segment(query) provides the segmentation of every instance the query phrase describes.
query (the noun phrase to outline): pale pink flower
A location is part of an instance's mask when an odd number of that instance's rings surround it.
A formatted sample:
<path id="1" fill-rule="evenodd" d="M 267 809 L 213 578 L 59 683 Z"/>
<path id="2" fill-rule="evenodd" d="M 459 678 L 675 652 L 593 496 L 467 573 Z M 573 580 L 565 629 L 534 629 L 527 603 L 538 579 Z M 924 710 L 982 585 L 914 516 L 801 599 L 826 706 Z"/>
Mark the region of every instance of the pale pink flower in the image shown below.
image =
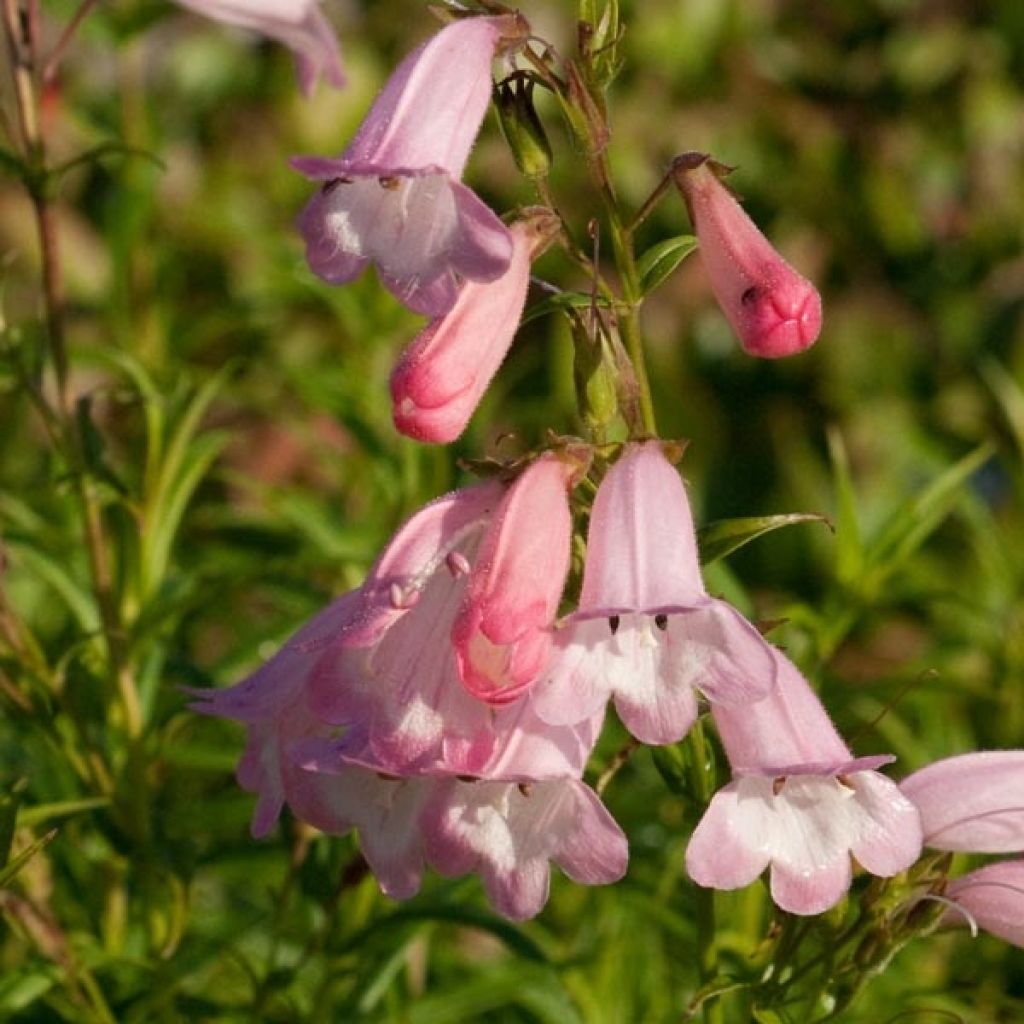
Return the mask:
<path id="1" fill-rule="evenodd" d="M 390 382 L 394 422 L 400 432 L 421 441 L 439 443 L 453 442 L 463 431 L 489 383 L 506 355 L 520 321 L 528 287 L 531 261 L 547 243 L 559 222 L 549 210 L 543 209 L 512 225 L 512 257 L 505 274 L 491 282 L 464 281 L 454 306 L 444 316 L 431 322 L 409 346 L 392 374 Z"/>
<path id="2" fill-rule="evenodd" d="M 395 534 L 357 593 L 358 607 L 342 644 L 332 647 L 311 679 L 310 702 L 316 713 L 327 722 L 346 726 L 341 747 L 348 757 L 394 775 L 444 766 L 454 771 L 476 774 L 491 756 L 496 736 L 491 708 L 472 697 L 461 684 L 449 635 L 465 597 L 469 571 L 476 560 L 485 529 L 500 505 L 504 488 L 498 481 L 459 490 L 437 500 L 415 513 Z"/>
<path id="3" fill-rule="evenodd" d="M 1013 945 L 1024 948 L 1024 860 L 1013 860 L 990 864 L 971 872 L 951 882 L 945 893 L 946 897 L 959 906 L 963 911 L 950 910 L 944 920 L 949 924 L 973 922 L 985 930 Z"/>
<path id="4" fill-rule="evenodd" d="M 600 485 L 591 515 L 582 589 L 578 609 L 555 635 L 556 650 L 549 671 L 534 693 L 539 716 L 552 723 L 568 723 L 590 716 L 612 696 L 620 718 L 633 735 L 646 743 L 663 744 L 681 739 L 697 716 L 696 688 L 715 701 L 748 704 L 765 696 L 773 686 L 776 668 L 770 649 L 759 633 L 725 602 L 708 596 L 701 578 L 693 520 L 682 480 L 656 441 L 629 445 Z"/>
<path id="5" fill-rule="evenodd" d="M 721 168 L 704 155 L 691 153 L 678 158 L 673 165 L 673 176 L 686 201 L 700 246 L 700 254 L 717 301 L 748 354 L 772 359 L 795 354 L 811 346 L 820 333 L 822 314 L 820 296 L 812 284 L 787 264 L 759 230 L 720 179 Z"/>
<path id="6" fill-rule="evenodd" d="M 489 524 L 476 561 L 470 573 L 465 597 L 451 632 L 459 673 L 467 692 L 477 698 L 499 705 L 516 700 L 532 685 L 546 667 L 551 649 L 551 632 L 569 565 L 572 526 L 567 491 L 581 467 L 572 457 L 546 453 L 529 466 L 511 486 Z"/>
<path id="7" fill-rule="evenodd" d="M 326 830 L 340 835 L 352 828 L 358 829 L 361 849 L 384 892 L 395 899 L 409 898 L 419 889 L 425 863 L 449 878 L 479 872 L 492 906 L 505 916 L 519 921 L 537 914 L 547 900 L 551 859 L 572 879 L 585 884 L 607 884 L 623 876 L 628 860 L 627 840 L 593 791 L 577 778 L 567 777 L 530 782 L 427 774 L 395 779 L 339 758 L 323 766 L 316 777 L 332 784 L 322 790 L 328 796 L 322 818 L 333 826 Z"/>
<path id="8" fill-rule="evenodd" d="M 322 786 L 323 802 L 308 808 L 319 816 L 311 821 L 358 828 L 363 853 L 386 893 L 400 899 L 417 890 L 425 861 L 446 877 L 479 872 L 492 905 L 503 915 L 519 920 L 536 915 L 547 899 L 550 860 L 555 860 L 572 879 L 588 884 L 612 883 L 624 874 L 628 855 L 626 839 L 594 793 L 579 780 L 600 729 L 601 716 L 573 727 L 550 727 L 535 719 L 527 697 L 514 705 L 492 712 L 495 743 L 491 756 L 470 775 L 462 773 L 457 765 L 435 763 L 413 767 L 405 779 L 381 774 L 378 767 L 348 755 L 345 740 L 314 739 L 291 748 L 294 760 L 318 779 L 337 779 L 337 787 Z"/>
<path id="9" fill-rule="evenodd" d="M 295 52 L 301 88 L 307 96 L 312 92 L 317 79 L 321 74 L 334 86 L 340 88 L 346 83 L 337 38 L 329 22 L 319 7 L 319 0 L 176 0 L 179 4 L 207 17 L 257 32 L 283 43 Z"/>
<path id="10" fill-rule="evenodd" d="M 1024 852 L 1024 749 L 976 752 L 947 758 L 928 765 L 900 782 L 900 789 L 917 807 L 921 816 L 925 845 L 940 850 L 982 853 Z"/>
<path id="11" fill-rule="evenodd" d="M 577 778 L 566 778 L 525 784 L 496 781 L 467 782 L 451 779 L 437 786 L 424 810 L 424 844 L 430 864 L 442 874 L 454 877 L 474 871 L 480 874 L 491 904 L 506 917 L 519 921 L 536 915 L 547 901 L 551 859 L 572 879 L 583 884 L 608 884 L 624 876 L 628 859 L 627 839 L 594 792 Z"/>
<path id="12" fill-rule="evenodd" d="M 851 882 L 851 855 L 868 872 L 887 878 L 909 867 L 919 856 L 922 838 L 917 810 L 893 782 L 874 770 L 891 757 L 853 758 L 808 684 L 793 664 L 776 651 L 779 667 L 777 687 L 769 697 L 742 709 L 720 705 L 711 708 L 736 778 L 715 795 L 686 848 L 687 872 L 699 885 L 730 890 L 750 884 L 769 866 L 771 897 L 779 907 L 797 915 L 821 914 L 840 900 Z"/>
<path id="13" fill-rule="evenodd" d="M 473 281 L 494 281 L 506 271 L 511 257 L 511 235 L 494 213 L 459 180 L 491 97 L 491 62 L 498 48 L 510 39 L 522 39 L 528 31 L 521 16 L 469 17 L 448 25 L 406 58 L 391 76 L 354 138 L 338 160 L 306 156 L 292 161 L 305 176 L 325 183 L 299 217 L 310 267 L 324 280 L 336 284 L 352 280 L 373 260 L 384 283 L 407 307 L 430 316 L 443 315 L 457 300 L 457 275 Z"/>

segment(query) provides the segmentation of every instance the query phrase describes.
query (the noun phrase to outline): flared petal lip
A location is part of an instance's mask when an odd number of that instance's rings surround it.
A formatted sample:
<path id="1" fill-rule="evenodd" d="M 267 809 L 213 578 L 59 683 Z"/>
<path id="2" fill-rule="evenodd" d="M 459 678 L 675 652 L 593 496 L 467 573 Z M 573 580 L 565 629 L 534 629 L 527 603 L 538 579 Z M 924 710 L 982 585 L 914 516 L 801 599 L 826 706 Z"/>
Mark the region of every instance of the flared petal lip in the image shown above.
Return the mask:
<path id="1" fill-rule="evenodd" d="M 896 760 L 895 755 L 882 754 L 865 756 L 840 762 L 809 762 L 797 764 L 774 766 L 761 765 L 748 767 L 744 766 L 734 766 L 733 775 L 738 778 L 749 777 L 814 776 L 843 776 L 866 771 L 873 771 Z"/>
<path id="2" fill-rule="evenodd" d="M 289 159 L 289 165 L 310 180 L 328 181 L 347 176 L 356 177 L 399 177 L 414 178 L 440 174 L 451 179 L 451 172 L 441 165 L 433 164 L 412 167 L 388 165 L 362 161 L 323 157 L 314 155 L 306 156 L 299 155 Z"/>

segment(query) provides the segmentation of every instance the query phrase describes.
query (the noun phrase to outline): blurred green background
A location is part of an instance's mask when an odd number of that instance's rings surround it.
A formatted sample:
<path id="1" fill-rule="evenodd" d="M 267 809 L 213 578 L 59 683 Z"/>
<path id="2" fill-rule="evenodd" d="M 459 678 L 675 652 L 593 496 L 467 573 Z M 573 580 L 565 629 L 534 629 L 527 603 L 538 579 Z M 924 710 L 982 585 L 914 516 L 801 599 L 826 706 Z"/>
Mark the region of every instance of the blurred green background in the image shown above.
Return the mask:
<path id="1" fill-rule="evenodd" d="M 422 2 L 323 2 L 341 36 L 351 84 L 302 100 L 287 51 L 157 2 L 110 0 L 90 14 L 43 109 L 55 162 L 115 140 L 152 156 L 108 152 L 63 175 L 58 202 L 75 392 L 86 396 L 123 610 L 148 725 L 142 755 L 125 755 L 96 644 L 98 620 L 71 487 L 9 365 L 40 358 L 39 267 L 30 207 L 16 180 L 0 178 L 0 308 L 6 353 L 0 392 L 0 522 L 7 562 L 0 671 L 0 782 L 25 781 L 14 851 L 59 828 L 0 896 L 0 1020 L 150 1021 L 653 1022 L 681 1020 L 696 987 L 691 891 L 681 866 L 692 810 L 666 787 L 646 750 L 629 759 L 604 796 L 631 840 L 631 872 L 619 886 L 591 892 L 557 877 L 546 912 L 519 928 L 488 913 L 478 881 L 429 879 L 421 896 L 400 908 L 379 895 L 350 839 L 325 839 L 287 820 L 270 841 L 249 839 L 251 800 L 232 780 L 243 730 L 187 712 L 180 687 L 233 684 L 333 595 L 358 584 L 380 546 L 407 513 L 463 479 L 454 460 L 540 444 L 546 430 L 576 431 L 567 326 L 551 315 L 526 326 L 465 436 L 452 450 L 418 447 L 392 429 L 386 375 L 422 321 L 399 307 L 370 274 L 338 290 L 309 274 L 293 222 L 311 187 L 285 164 L 292 153 L 338 154 L 394 63 L 437 25 Z M 711 568 L 707 582 L 757 619 L 787 621 L 771 633 L 807 670 L 857 753 L 894 752 L 899 774 L 967 749 L 1024 746 L 1024 6 L 1015 0 L 844 0 L 831 4 L 753 0 L 623 0 L 625 69 L 611 91 L 612 160 L 625 206 L 639 206 L 677 152 L 700 149 L 737 168 L 730 180 L 763 230 L 824 295 L 825 331 L 808 354 L 772 364 L 742 354 L 692 258 L 647 303 L 643 315 L 661 434 L 691 439 L 683 465 L 699 520 L 794 511 L 826 513 L 838 531 L 808 524 L 771 534 Z M 1017 1022 L 1024 1012 L 1024 952 L 960 931 L 906 949 L 842 1020 L 914 1019 Z M 471 161 L 468 181 L 500 212 L 533 202 L 490 116 Z M 580 237 L 597 202 L 552 105 L 541 105 L 555 150 L 552 186 Z M 723 956 L 740 967 L 768 925 L 761 885 L 722 900 Z M 537 34 L 571 50 L 573 4 L 523 3 Z M 641 231 L 641 248 L 689 229 L 682 201 L 669 195 Z M 569 260 L 551 251 L 533 272 L 563 288 L 587 288 Z M 44 6 L 51 41 L 75 7 L 57 0 Z M 594 760 L 595 776 L 625 737 L 611 725 Z"/>

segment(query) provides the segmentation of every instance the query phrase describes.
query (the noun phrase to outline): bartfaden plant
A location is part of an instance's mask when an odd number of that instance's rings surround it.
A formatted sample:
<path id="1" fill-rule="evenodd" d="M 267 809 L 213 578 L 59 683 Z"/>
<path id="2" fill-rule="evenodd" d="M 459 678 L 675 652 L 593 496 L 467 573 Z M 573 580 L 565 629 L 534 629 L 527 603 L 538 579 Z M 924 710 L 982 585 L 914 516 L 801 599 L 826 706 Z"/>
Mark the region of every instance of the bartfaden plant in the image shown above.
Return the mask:
<path id="1" fill-rule="evenodd" d="M 774 380 L 835 344 L 818 289 L 767 240 L 732 189 L 731 152 L 617 149 L 618 108 L 636 114 L 658 76 L 629 41 L 645 5 L 606 0 L 515 8 L 490 0 L 412 6 L 418 40 L 370 100 L 376 26 L 368 9 L 344 71 L 328 0 L 80 3 L 3 0 L 6 190 L 36 234 L 38 265 L 16 274 L 0 324 L 12 436 L 0 506 L 5 556 L 0 623 L 5 793 L 0 808 L 0 905 L 6 925 L 0 1011 L 11 1020 L 538 1020 L 873 1021 L 980 1011 L 1005 1021 L 1021 1006 L 1019 956 L 972 996 L 951 966 L 969 929 L 1024 948 L 1024 652 L 1019 641 L 962 626 L 981 607 L 1019 627 L 1024 560 L 997 525 L 988 479 L 1018 487 L 1024 393 L 998 359 L 980 363 L 991 422 L 907 486 L 887 479 L 870 514 L 842 431 L 811 405 L 804 448 L 791 440 L 791 473 L 820 480 L 836 514 L 739 507 L 701 526 L 699 478 L 709 469 L 739 488 L 744 443 L 724 435 L 750 413 L 729 381 Z M 667 375 L 662 323 L 691 305 L 738 348 L 714 347 L 718 366 Z M 790 601 L 742 585 L 752 550 L 793 543 Z M 952 627 L 932 599 L 957 571 L 991 582 L 997 561 L 1006 586 L 979 591 Z M 82 144 L 114 112 L 86 73 L 95 51 L 117 54 L 117 138 Z M 104 278 L 89 294 L 83 228 L 105 204 Z M 887 663 L 872 656 L 874 632 L 909 619 L 915 640 Z M 202 187 L 220 197 L 188 225 L 157 212 Z M 960 714 L 963 692 L 1003 708 L 999 729 Z M 286 68 L 266 96 L 259 71 L 281 66 L 280 43 L 296 54 L 301 98 Z M 189 133 L 190 118 L 210 117 L 227 153 Z M 708 408 L 707 380 L 718 375 L 717 415 L 679 417 L 678 405 Z M 782 204 L 799 199 L 800 181 L 788 174 L 776 188 Z M 304 149 L 342 153 L 286 157 L 292 131 Z M 868 331 L 873 363 L 892 361 Z M 1018 956 L 989 937 L 986 956 Z M 395 340 L 410 342 L 387 376 Z"/>

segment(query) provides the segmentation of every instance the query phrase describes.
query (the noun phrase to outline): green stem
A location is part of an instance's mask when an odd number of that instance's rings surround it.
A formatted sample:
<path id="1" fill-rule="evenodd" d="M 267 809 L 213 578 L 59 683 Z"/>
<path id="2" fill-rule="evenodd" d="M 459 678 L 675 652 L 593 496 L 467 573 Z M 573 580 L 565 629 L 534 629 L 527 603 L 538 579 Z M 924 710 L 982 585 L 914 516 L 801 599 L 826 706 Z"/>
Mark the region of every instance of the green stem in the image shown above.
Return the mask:
<path id="1" fill-rule="evenodd" d="M 718 975 L 718 953 L 716 931 L 715 890 L 694 885 L 693 889 L 695 904 L 697 947 L 697 964 L 701 984 L 706 984 Z M 689 772 L 692 791 L 699 799 L 701 807 L 707 807 L 715 790 L 714 766 L 704 732 L 703 722 L 698 720 L 691 730 L 687 740 L 690 749 Z M 711 998 L 704 1003 L 703 1012 L 706 1024 L 725 1024 L 724 1005 L 720 998 Z"/>
<path id="2" fill-rule="evenodd" d="M 615 262 L 621 281 L 623 301 L 617 304 L 618 327 L 636 378 L 643 433 L 649 436 L 657 436 L 656 420 L 639 321 L 639 312 L 642 301 L 642 292 L 634 251 L 632 234 L 624 225 L 617 198 L 612 187 L 606 155 L 602 152 L 595 159 L 595 170 L 600 181 L 602 197 L 607 215 Z"/>
<path id="3" fill-rule="evenodd" d="M 142 733 L 142 718 L 137 689 L 125 645 L 125 632 L 113 583 L 109 552 L 99 498 L 87 471 L 76 426 L 72 400 L 68 386 L 68 367 L 62 274 L 55 217 L 49 195 L 46 146 L 40 125 L 35 70 L 37 65 L 36 34 L 33 27 L 38 23 L 38 9 L 29 9 L 28 34 L 24 36 L 16 0 L 3 0 L 4 24 L 11 58 L 17 111 L 25 149 L 33 174 L 25 186 L 32 204 L 39 242 L 46 326 L 57 393 L 56 414 L 64 441 L 65 455 L 71 466 L 83 517 L 84 532 L 96 598 L 106 638 L 111 677 L 121 700 L 127 732 L 134 741 Z"/>

